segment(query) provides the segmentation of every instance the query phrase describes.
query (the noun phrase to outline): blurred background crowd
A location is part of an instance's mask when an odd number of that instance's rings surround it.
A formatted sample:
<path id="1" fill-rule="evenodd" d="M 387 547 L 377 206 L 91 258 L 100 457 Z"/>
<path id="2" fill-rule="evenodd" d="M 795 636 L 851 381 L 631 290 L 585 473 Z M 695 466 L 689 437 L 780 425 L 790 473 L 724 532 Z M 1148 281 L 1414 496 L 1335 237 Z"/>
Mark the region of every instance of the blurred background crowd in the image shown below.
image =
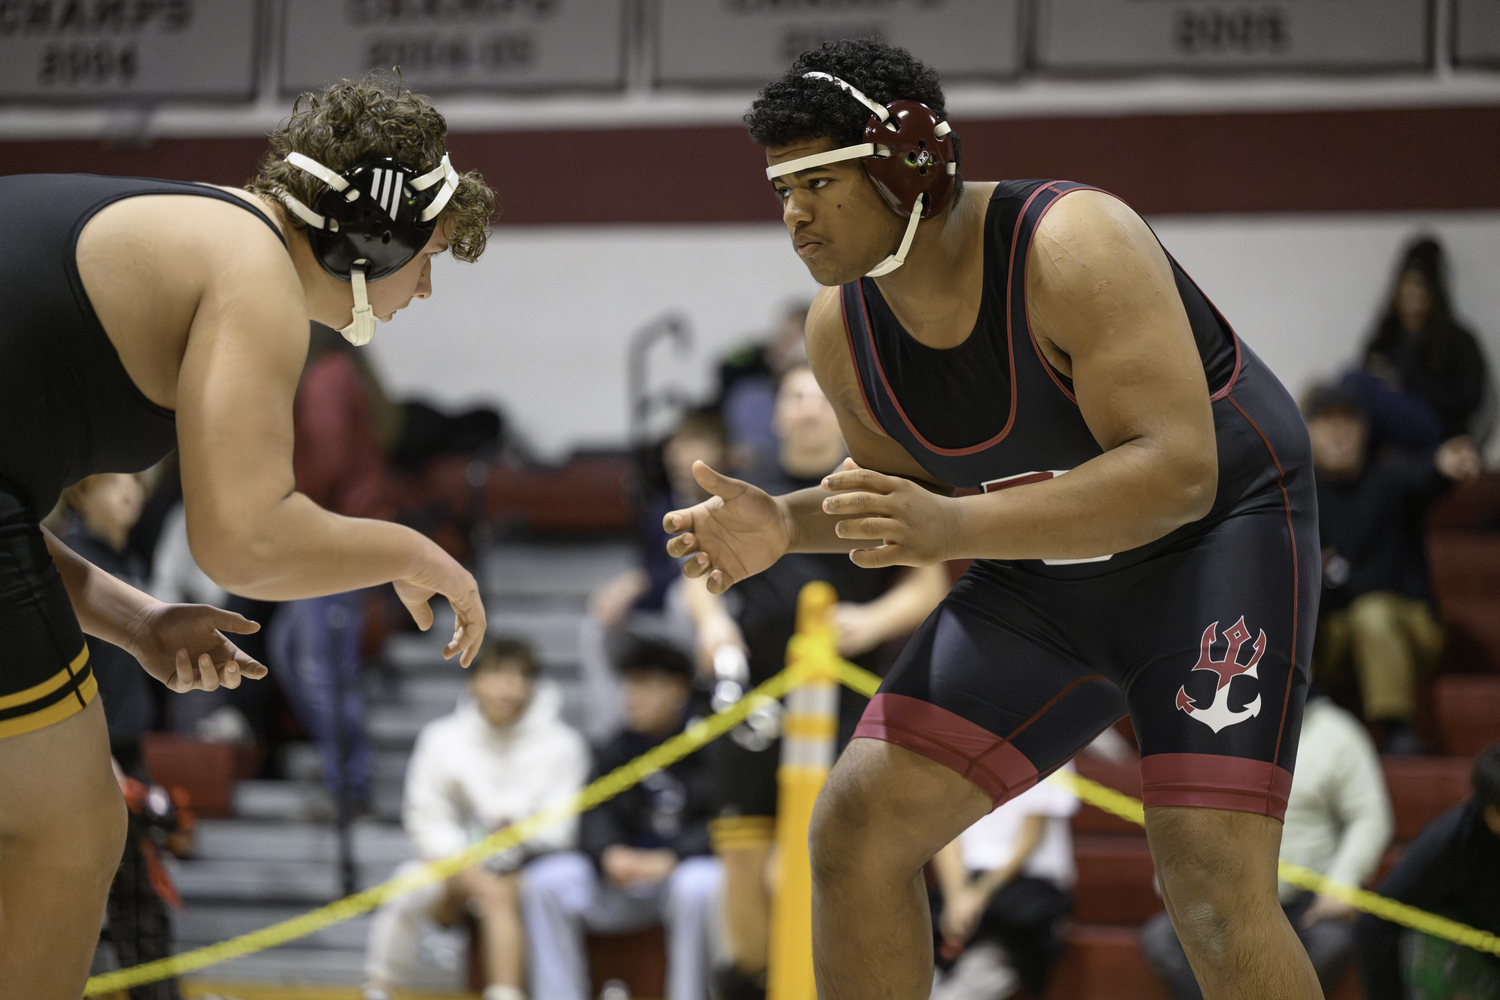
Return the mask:
<path id="1" fill-rule="evenodd" d="M 132 828 L 95 967 L 130 965 L 255 929 L 456 850 L 571 796 L 781 670 L 805 583 L 833 584 L 841 655 L 880 675 L 965 566 L 862 571 L 840 556 L 794 555 L 719 597 L 684 577 L 666 551 L 662 515 L 706 498 L 690 471 L 697 460 L 778 493 L 814 484 L 846 456 L 834 414 L 807 365 L 802 329 L 813 286 L 786 246 L 759 157 L 737 122 L 755 88 L 823 38 L 879 33 L 941 69 L 970 178 L 1065 177 L 1114 190 L 1142 212 L 1215 303 L 1300 400 L 1313 447 L 1324 558 L 1313 680 L 1283 840 L 1283 859 L 1500 933 L 1500 410 L 1492 361 L 1500 347 L 1499 16 L 1490 0 L 1303 0 L 1299 5 L 1058 0 L 868 0 L 712 4 L 695 0 L 59 3 L 0 3 L 0 173 L 79 170 L 242 184 L 297 90 L 394 63 L 449 116 L 454 165 L 483 170 L 503 208 L 483 263 L 437 266 L 434 293 L 359 349 L 316 324 L 296 404 L 296 488 L 332 511 L 413 525 L 474 569 L 490 613 L 490 641 L 467 674 L 438 657 L 443 620 L 422 635 L 385 589 L 268 606 L 223 593 L 192 561 L 173 459 L 141 475 L 97 475 L 70 488 L 48 523 L 75 551 L 164 600 L 221 604 L 265 626 L 241 645 L 272 668 L 267 681 L 179 697 L 152 682 L 125 652 L 90 641 Z M 288 946 L 130 992 L 136 1000 L 215 995 L 272 998 L 275 984 L 320 984 L 377 1000 L 416 990 L 481 993 L 485 1000 L 763 998 L 774 900 L 780 713 L 764 708 L 725 737 L 618 797 L 454 877 Z M 1198 989 L 1158 897 L 1143 832 L 1044 782 L 975 825 L 930 865 L 936 998 L 1195 999 Z M 1282 900 L 1331 997 L 1500 998 L 1500 960 L 1371 918 L 1335 898 L 1282 886 Z M 1126 719 L 1077 756 L 1076 772 L 1138 796 L 1137 747 Z M 850 735 L 864 699 L 840 693 L 839 745 Z"/>

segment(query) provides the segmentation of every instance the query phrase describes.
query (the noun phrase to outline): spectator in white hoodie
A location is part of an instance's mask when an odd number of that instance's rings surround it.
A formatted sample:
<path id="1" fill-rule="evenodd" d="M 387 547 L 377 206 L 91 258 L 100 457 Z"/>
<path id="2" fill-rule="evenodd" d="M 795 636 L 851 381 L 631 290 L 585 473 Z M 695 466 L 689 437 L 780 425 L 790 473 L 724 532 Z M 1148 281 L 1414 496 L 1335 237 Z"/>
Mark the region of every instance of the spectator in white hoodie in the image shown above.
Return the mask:
<path id="1" fill-rule="evenodd" d="M 468 694 L 451 714 L 429 723 L 419 734 L 406 776 L 402 821 L 420 859 L 404 869 L 457 852 L 506 825 L 568 800 L 583 786 L 590 759 L 584 739 L 559 719 L 559 694 L 551 685 L 535 683 L 537 666 L 528 645 L 516 639 L 489 640 L 469 671 Z M 518 874 L 529 858 L 575 846 L 578 821 L 571 819 L 549 827 L 521 845 L 441 882 L 394 900 L 377 910 L 367 946 L 365 1000 L 385 1000 L 411 969 L 424 918 L 449 926 L 467 912 L 479 919 L 487 983 L 483 1000 L 523 1000 L 525 936 L 519 910 Z"/>

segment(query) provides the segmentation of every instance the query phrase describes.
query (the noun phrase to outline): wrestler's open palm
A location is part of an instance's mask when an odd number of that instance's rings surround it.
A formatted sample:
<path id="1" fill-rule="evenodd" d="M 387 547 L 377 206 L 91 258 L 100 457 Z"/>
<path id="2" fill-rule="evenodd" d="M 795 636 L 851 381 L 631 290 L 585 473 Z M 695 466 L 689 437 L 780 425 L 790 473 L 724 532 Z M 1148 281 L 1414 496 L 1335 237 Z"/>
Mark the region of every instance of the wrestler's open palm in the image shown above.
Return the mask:
<path id="1" fill-rule="evenodd" d="M 700 461 L 693 464 L 693 476 L 702 487 L 713 495 L 707 500 L 687 509 L 670 512 L 663 520 L 664 531 L 676 535 L 667 542 L 668 553 L 675 558 L 691 556 L 684 564 L 684 573 L 691 578 L 705 577 L 710 593 L 721 594 L 734 584 L 768 568 L 787 552 L 791 537 L 790 520 L 780 501 L 751 484 L 722 475 Z"/>
<path id="2" fill-rule="evenodd" d="M 181 693 L 192 690 L 214 690 L 221 686 L 236 689 L 243 678 L 260 679 L 267 675 L 267 668 L 251 658 L 226 638 L 224 633 L 249 634 L 260 630 L 260 625 L 238 614 L 208 605 L 158 603 L 143 611 L 127 649 L 149 674 L 175 692 Z"/>

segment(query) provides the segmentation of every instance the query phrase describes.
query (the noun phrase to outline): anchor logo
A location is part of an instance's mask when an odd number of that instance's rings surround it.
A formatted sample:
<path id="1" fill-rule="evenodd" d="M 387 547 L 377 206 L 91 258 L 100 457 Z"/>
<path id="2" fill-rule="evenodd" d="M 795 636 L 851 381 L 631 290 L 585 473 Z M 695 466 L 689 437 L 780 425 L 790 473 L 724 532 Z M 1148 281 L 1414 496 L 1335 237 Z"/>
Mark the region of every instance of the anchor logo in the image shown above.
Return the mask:
<path id="1" fill-rule="evenodd" d="M 1228 694 L 1231 680 L 1241 674 L 1258 679 L 1257 666 L 1265 650 L 1266 638 L 1264 631 L 1260 631 L 1253 645 L 1253 654 L 1248 664 L 1241 665 L 1237 662 L 1240 649 L 1251 636 L 1242 617 L 1223 633 L 1228 646 L 1224 660 L 1212 660 L 1209 650 L 1216 638 L 1217 622 L 1210 624 L 1202 634 L 1200 656 L 1192 670 L 1211 671 L 1219 676 L 1213 700 L 1208 706 L 1201 706 L 1180 687 L 1176 697 L 1176 707 L 1209 727 L 1216 733 L 1227 727 L 1258 715 L 1262 705 L 1259 693 L 1242 711 L 1234 712 L 1229 709 Z"/>

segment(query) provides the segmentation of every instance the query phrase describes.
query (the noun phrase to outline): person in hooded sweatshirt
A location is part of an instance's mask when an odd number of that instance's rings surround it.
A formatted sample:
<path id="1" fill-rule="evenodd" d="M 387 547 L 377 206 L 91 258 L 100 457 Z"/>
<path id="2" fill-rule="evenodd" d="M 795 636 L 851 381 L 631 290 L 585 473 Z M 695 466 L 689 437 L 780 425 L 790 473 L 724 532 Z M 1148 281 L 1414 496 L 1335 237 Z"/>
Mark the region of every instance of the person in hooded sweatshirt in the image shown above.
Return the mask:
<path id="1" fill-rule="evenodd" d="M 419 734 L 407 769 L 402 819 L 419 859 L 397 870 L 399 875 L 429 861 L 449 855 L 510 824 L 571 799 L 582 787 L 589 768 L 589 752 L 583 737 L 560 720 L 560 695 L 552 685 L 535 683 L 537 664 L 528 645 L 512 638 L 486 641 L 468 676 L 468 694 L 452 713 L 427 724 Z M 386 1000 L 412 969 L 425 919 L 450 927 L 466 912 L 478 919 L 486 976 L 485 1000 L 525 1000 L 522 985 L 526 944 L 519 906 L 519 883 L 522 869 L 533 857 L 574 847 L 577 836 L 576 818 L 546 828 L 530 839 L 450 878 L 382 905 L 372 922 L 366 957 L 366 1000 Z"/>

